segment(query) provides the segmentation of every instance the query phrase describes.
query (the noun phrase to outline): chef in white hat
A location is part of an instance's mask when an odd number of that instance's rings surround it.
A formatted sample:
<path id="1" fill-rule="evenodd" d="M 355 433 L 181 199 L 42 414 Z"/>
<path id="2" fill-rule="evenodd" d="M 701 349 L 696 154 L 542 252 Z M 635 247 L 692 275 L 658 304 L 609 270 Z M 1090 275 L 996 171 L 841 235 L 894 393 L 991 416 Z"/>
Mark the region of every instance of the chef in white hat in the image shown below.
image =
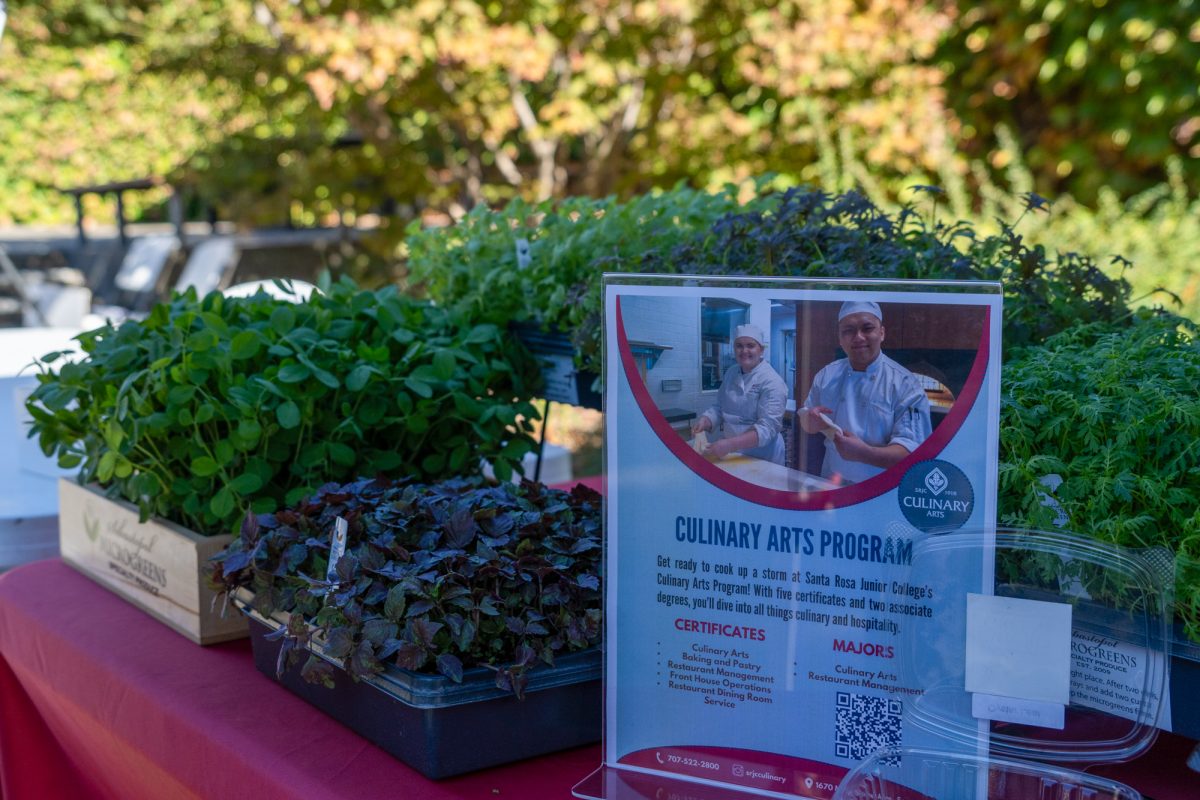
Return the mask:
<path id="1" fill-rule="evenodd" d="M 733 340 L 736 363 L 725 374 L 719 389 L 716 403 L 702 414 L 693 425 L 693 434 L 703 431 L 720 431 L 722 435 L 711 444 L 705 454 L 720 458 L 734 452 L 782 464 L 785 458 L 785 445 L 780 431 L 788 393 L 786 385 L 776 371 L 764 360 L 766 340 L 763 330 L 758 325 L 746 324 L 735 327 Z"/>
<path id="2" fill-rule="evenodd" d="M 885 337 L 882 312 L 878 303 L 856 300 L 843 303 L 839 311 L 837 325 L 839 343 L 848 357 L 827 365 L 816 376 L 799 416 L 801 427 L 809 433 L 826 432 L 822 476 L 837 481 L 859 482 L 880 473 L 903 459 L 932 433 L 928 398 L 912 373 L 882 352 L 881 347 Z"/>

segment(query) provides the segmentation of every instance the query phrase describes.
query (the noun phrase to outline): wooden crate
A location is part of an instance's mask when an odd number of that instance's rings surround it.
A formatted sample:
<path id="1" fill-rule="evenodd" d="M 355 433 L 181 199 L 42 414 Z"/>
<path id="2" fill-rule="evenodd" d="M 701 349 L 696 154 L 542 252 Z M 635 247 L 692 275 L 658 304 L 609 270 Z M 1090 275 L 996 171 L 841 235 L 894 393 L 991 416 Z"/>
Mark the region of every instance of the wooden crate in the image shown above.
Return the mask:
<path id="1" fill-rule="evenodd" d="M 247 621 L 230 605 L 214 601 L 215 593 L 207 587 L 200 571 L 210 557 L 222 550 L 233 538 L 229 535 L 206 537 L 167 521 L 153 518 L 142 524 L 136 507 L 126 502 L 108 499 L 96 486 L 83 486 L 66 478 L 59 480 L 60 512 L 59 524 L 60 550 L 63 561 L 200 645 L 248 637 Z"/>

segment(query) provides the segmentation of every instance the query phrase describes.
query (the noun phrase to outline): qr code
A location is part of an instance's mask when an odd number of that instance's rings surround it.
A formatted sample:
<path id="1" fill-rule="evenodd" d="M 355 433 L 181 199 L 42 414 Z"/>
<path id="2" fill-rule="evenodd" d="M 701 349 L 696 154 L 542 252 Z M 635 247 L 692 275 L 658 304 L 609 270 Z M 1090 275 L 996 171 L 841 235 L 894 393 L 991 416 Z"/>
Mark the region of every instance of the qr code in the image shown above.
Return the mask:
<path id="1" fill-rule="evenodd" d="M 901 722 L 902 702 L 896 699 L 838 691 L 836 698 L 835 753 L 837 757 L 859 761 L 865 759 L 880 748 L 899 745 L 901 741 Z"/>

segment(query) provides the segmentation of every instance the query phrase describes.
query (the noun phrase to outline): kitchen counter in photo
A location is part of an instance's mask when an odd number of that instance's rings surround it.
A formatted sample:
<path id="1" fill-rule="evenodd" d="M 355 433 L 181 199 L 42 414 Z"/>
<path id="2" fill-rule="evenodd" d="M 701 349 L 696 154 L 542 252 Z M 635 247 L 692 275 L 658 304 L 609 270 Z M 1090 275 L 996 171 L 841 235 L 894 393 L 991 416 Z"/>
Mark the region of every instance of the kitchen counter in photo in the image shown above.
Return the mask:
<path id="1" fill-rule="evenodd" d="M 733 453 L 730 457 L 715 462 L 716 466 L 735 477 L 756 485 L 775 490 L 799 492 L 811 492 L 835 489 L 837 485 L 821 477 L 764 460 Z"/>

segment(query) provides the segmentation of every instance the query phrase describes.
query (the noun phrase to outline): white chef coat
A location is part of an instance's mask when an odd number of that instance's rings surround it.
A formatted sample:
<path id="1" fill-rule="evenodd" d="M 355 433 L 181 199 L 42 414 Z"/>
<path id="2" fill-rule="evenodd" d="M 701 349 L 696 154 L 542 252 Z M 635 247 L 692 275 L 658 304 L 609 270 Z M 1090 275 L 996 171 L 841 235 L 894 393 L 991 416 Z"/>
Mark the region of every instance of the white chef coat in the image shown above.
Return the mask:
<path id="1" fill-rule="evenodd" d="M 808 407 L 824 406 L 833 409 L 832 420 L 844 430 L 851 431 L 873 447 L 901 443 L 910 453 L 932 433 L 928 398 L 911 372 L 881 352 L 877 359 L 863 371 L 853 370 L 848 359 L 837 360 L 819 371 L 804 403 Z M 821 476 L 829 478 L 836 474 L 847 480 L 858 482 L 880 473 L 884 469 L 861 462 L 848 461 L 839 454 L 832 440 L 827 438 Z"/>
<path id="2" fill-rule="evenodd" d="M 718 391 L 717 402 L 702 414 L 710 420 L 714 432 L 721 431 L 721 438 L 731 438 L 754 428 L 758 436 L 759 446 L 740 450 L 745 455 L 783 464 L 785 459 L 785 444 L 780 432 L 788 392 L 784 381 L 772 367 L 764 360 L 748 373 L 743 373 L 739 365 L 735 364 L 725 374 Z"/>

